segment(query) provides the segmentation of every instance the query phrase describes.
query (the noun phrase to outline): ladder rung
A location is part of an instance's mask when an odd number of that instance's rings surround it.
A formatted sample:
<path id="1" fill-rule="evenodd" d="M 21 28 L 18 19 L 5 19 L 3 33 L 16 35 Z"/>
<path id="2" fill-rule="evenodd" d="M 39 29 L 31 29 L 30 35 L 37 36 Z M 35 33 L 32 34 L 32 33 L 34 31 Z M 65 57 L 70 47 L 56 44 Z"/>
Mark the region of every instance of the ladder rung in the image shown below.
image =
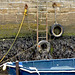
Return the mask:
<path id="1" fill-rule="evenodd" d="M 46 32 L 46 30 L 38 30 L 38 32 Z"/>
<path id="2" fill-rule="evenodd" d="M 39 24 L 39 26 L 42 25 L 48 25 L 46 24 Z"/>
<path id="3" fill-rule="evenodd" d="M 47 19 L 45 18 L 38 18 L 41 19 Z"/>
<path id="4" fill-rule="evenodd" d="M 36 31 L 38 30 L 36 29 L 30 28 L 31 30 Z"/>
<path id="5" fill-rule="evenodd" d="M 30 23 L 36 23 L 36 21 L 27 21 Z"/>
<path id="6" fill-rule="evenodd" d="M 47 38 L 45 37 L 37 37 L 40 38 Z"/>

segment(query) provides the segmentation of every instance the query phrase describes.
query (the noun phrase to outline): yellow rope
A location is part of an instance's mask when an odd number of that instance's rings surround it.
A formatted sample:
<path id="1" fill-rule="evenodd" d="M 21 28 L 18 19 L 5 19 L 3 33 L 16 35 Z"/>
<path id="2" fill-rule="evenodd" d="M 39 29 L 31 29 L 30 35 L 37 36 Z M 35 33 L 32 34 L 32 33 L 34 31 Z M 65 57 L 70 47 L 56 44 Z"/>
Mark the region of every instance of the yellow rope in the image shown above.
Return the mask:
<path id="1" fill-rule="evenodd" d="M 23 18 L 21 23 L 17 34 L 12 44 L 7 52 L 0 61 L 1 63 L 5 57 L 9 52 L 14 44 L 20 32 L 21 28 L 23 24 L 24 19 L 26 15 L 24 14 Z"/>

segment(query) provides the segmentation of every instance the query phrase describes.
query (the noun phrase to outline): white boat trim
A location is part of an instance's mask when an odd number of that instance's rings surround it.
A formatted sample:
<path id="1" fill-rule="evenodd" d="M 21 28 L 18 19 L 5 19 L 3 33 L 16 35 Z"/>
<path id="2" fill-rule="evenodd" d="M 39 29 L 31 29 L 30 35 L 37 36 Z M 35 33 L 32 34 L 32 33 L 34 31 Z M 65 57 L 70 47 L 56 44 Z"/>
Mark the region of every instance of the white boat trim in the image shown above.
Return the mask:
<path id="1" fill-rule="evenodd" d="M 66 72 L 70 73 L 71 72 L 75 72 L 75 70 L 71 70 L 73 71 L 38 71 L 41 72 L 46 73 L 48 72 L 55 73 L 53 72 L 57 73 L 62 72 Z M 31 73 L 36 73 L 36 71 L 31 71 L 26 69 L 20 68 L 21 70 Z"/>
<path id="2" fill-rule="evenodd" d="M 66 72 L 70 73 L 70 72 L 74 73 L 75 71 L 75 70 L 70 70 L 72 71 L 67 70 L 69 71 L 38 71 L 40 72 L 44 72 L 45 73 L 49 72 L 53 73 L 56 72 L 54 73 L 62 72 Z M 36 73 L 36 71 L 31 71 L 23 68 L 19 68 L 22 70 L 30 73 Z M 16 68 L 16 66 L 8 65 L 7 66 L 9 67 Z"/>
<path id="3" fill-rule="evenodd" d="M 16 66 L 8 65 L 5 66 L 9 67 L 16 68 Z"/>

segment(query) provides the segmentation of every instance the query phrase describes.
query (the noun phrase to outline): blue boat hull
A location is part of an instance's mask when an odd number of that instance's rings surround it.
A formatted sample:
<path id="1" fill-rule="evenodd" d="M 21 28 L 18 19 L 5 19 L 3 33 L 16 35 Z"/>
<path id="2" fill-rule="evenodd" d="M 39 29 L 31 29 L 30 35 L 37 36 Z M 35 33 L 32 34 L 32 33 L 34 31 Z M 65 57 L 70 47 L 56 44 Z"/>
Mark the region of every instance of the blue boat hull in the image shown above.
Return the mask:
<path id="1" fill-rule="evenodd" d="M 20 66 L 19 73 L 21 75 L 39 75 L 40 74 L 41 75 L 75 75 L 75 59 L 74 58 L 72 59 L 59 59 L 47 60 L 43 60 L 31 61 L 27 61 L 19 62 L 19 65 L 23 66 L 21 68 Z M 16 75 L 16 67 L 15 64 L 16 66 L 15 61 L 14 63 L 10 65 L 11 64 L 7 64 L 11 66 L 7 66 L 8 74 L 12 75 Z M 30 67 L 38 69 L 37 70 L 36 72 L 36 70 L 32 70 Z M 14 65 L 15 67 L 13 67 Z M 37 73 L 39 72 L 39 74 Z"/>
<path id="2" fill-rule="evenodd" d="M 45 73 L 43 72 L 39 74 L 42 75 L 75 75 L 75 72 L 65 72 L 67 73 L 63 72 L 62 73 L 60 72 L 56 72 L 58 73 L 54 72 L 54 73 L 49 72 Z M 8 70 L 8 74 L 12 75 L 16 75 L 16 69 L 14 68 L 7 68 Z M 39 75 L 36 73 L 31 73 L 31 74 L 28 72 L 21 70 L 20 71 L 20 75 Z"/>

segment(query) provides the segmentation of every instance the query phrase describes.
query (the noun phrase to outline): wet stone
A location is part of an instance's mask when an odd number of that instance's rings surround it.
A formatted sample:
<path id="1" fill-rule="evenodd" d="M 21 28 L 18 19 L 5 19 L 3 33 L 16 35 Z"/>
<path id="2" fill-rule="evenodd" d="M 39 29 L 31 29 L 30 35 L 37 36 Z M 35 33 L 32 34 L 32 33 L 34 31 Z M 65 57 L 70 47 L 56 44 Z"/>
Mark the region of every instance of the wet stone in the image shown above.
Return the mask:
<path id="1" fill-rule="evenodd" d="M 12 59 L 12 60 L 13 61 L 19 60 L 20 61 L 38 60 L 51 59 L 55 58 L 54 59 L 69 58 L 74 58 L 75 56 L 75 37 L 73 36 L 66 36 L 58 38 L 57 38 L 50 41 L 50 43 L 52 47 L 51 49 L 53 49 L 52 53 L 50 49 L 50 52 L 44 51 L 43 50 L 40 52 L 38 52 L 37 47 L 33 47 L 32 49 L 28 50 L 28 48 L 32 47 L 35 43 L 36 45 L 36 39 L 35 38 L 37 37 L 33 37 L 34 39 L 34 40 L 30 37 L 22 38 L 18 38 L 12 48 L 8 54 L 5 58 L 4 61 L 8 59 L 9 58 L 11 58 L 10 61 Z M 0 41 L 0 56 L 1 54 L 0 59 L 1 59 L 6 52 L 7 52 L 11 45 L 13 41 L 12 39 L 8 40 L 9 39 L 6 39 L 3 41 L 4 40 Z M 22 52 L 23 50 L 24 52 L 23 53 L 18 55 L 18 56 L 15 55 Z M 12 57 L 14 56 L 16 58 L 11 59 L 13 58 Z"/>

